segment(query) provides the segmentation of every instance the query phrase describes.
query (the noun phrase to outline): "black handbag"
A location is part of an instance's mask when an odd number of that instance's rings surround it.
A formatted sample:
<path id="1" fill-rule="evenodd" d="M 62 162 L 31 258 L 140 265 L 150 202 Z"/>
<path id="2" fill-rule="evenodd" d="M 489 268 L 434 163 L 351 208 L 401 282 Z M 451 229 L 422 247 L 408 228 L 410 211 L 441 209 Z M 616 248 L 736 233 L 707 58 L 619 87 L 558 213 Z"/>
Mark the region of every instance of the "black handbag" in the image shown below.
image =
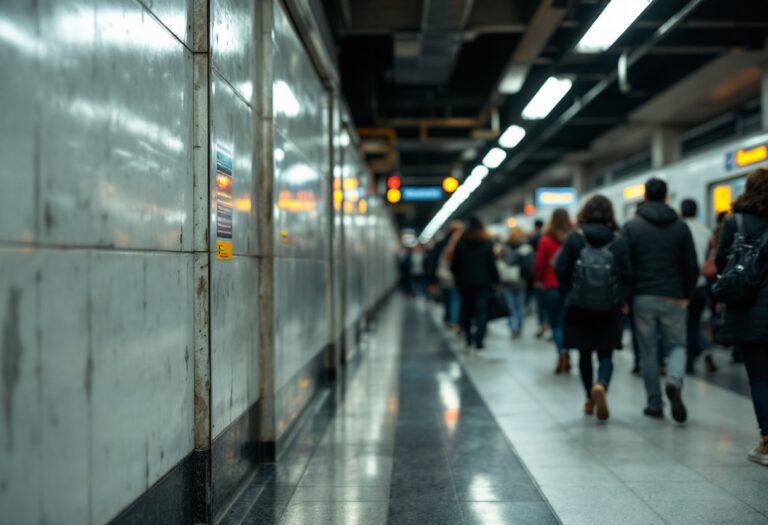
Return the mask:
<path id="1" fill-rule="evenodd" d="M 495 291 L 489 296 L 487 308 L 487 317 L 489 321 L 497 319 L 509 317 L 511 313 L 505 299 L 500 291 Z"/>

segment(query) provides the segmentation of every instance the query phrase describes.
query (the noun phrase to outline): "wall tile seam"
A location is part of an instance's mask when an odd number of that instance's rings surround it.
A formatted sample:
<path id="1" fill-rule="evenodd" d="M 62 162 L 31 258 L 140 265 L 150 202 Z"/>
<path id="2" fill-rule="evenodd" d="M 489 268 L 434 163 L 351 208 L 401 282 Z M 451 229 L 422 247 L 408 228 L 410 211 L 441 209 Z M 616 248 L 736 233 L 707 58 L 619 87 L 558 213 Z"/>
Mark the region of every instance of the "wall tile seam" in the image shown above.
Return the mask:
<path id="1" fill-rule="evenodd" d="M 197 51 L 192 48 L 185 42 L 172 30 L 163 22 L 161 18 L 152 11 L 151 8 L 140 0 L 134 0 L 134 2 L 154 20 L 166 31 L 184 48 L 191 53 L 207 53 L 207 51 Z M 192 36 L 190 30 L 190 40 Z"/>
<path id="2" fill-rule="evenodd" d="M 205 53 L 210 55 L 209 59 L 211 72 L 234 92 L 235 96 L 248 107 L 252 111 L 256 111 L 252 103 L 247 101 L 244 96 L 234 85 L 220 69 L 215 66 L 215 53 Z"/>
<path id="3" fill-rule="evenodd" d="M 93 245 L 84 245 L 49 243 L 32 243 L 20 241 L 8 241 L 0 240 L 0 250 L 42 250 L 72 252 L 121 253 L 130 254 L 164 254 L 173 255 L 202 253 L 207 253 L 203 251 L 200 252 L 192 250 L 174 250 L 154 248 L 143 248 L 117 247 Z M 216 253 L 209 251 L 208 253 Z"/>

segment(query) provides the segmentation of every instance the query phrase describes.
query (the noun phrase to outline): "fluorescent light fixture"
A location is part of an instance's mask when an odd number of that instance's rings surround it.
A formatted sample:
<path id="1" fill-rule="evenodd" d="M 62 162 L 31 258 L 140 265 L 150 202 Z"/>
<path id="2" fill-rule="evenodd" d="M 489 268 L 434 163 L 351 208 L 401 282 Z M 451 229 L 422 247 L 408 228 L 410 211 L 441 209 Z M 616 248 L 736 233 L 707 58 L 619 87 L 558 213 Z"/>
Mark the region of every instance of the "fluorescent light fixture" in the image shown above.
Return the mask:
<path id="1" fill-rule="evenodd" d="M 582 53 L 596 53 L 605 51 L 616 41 L 650 4 L 654 0 L 611 0 L 576 46 L 576 51 Z"/>
<path id="2" fill-rule="evenodd" d="M 482 163 L 488 168 L 492 169 L 496 168 L 503 162 L 507 155 L 505 151 L 500 148 L 494 147 L 487 153 L 483 159 Z"/>
<path id="3" fill-rule="evenodd" d="M 571 89 L 573 81 L 568 78 L 549 77 L 529 103 L 523 110 L 522 117 L 528 120 L 537 120 L 545 118 Z"/>
<path id="4" fill-rule="evenodd" d="M 500 93 L 507 95 L 515 94 L 520 91 L 527 77 L 530 65 L 526 64 L 510 64 L 507 68 L 503 76 L 498 89 Z"/>
<path id="5" fill-rule="evenodd" d="M 513 148 L 519 144 L 521 140 L 525 137 L 526 133 L 525 129 L 521 127 L 516 125 L 512 125 L 500 136 L 499 140 L 499 144 L 503 147 L 508 149 Z"/>
<path id="6" fill-rule="evenodd" d="M 488 168 L 487 167 L 482 165 L 479 165 L 474 168 L 470 174 L 470 177 L 475 177 L 484 178 L 489 172 Z"/>

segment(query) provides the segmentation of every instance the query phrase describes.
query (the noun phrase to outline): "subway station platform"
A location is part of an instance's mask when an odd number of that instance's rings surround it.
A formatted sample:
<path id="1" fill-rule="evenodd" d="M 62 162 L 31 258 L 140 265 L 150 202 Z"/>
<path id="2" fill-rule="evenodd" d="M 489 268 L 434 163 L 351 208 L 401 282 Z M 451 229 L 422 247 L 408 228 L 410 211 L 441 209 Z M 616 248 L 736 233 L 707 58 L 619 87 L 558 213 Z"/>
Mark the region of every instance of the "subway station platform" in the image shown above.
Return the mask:
<path id="1" fill-rule="evenodd" d="M 533 339 L 531 325 L 521 341 L 511 341 L 503 321 L 492 323 L 484 355 L 464 355 L 460 341 L 442 329 L 438 310 L 423 301 L 396 297 L 385 307 L 366 343 L 366 354 L 333 391 L 324 392 L 283 460 L 262 467 L 222 521 L 227 524 L 619 524 L 768 524 L 768 469 L 747 462 L 746 453 L 755 443 L 756 430 L 749 398 L 702 378 L 688 378 L 684 391 L 691 418 L 682 426 L 668 418 L 658 421 L 643 417 L 644 389 L 640 379 L 631 374 L 631 352 L 618 352 L 610 395 L 611 419 L 603 424 L 582 414 L 582 392 L 577 374 L 555 376 L 551 371 L 555 354 L 549 343 Z M 738 367 L 723 364 L 724 373 L 738 378 Z"/>

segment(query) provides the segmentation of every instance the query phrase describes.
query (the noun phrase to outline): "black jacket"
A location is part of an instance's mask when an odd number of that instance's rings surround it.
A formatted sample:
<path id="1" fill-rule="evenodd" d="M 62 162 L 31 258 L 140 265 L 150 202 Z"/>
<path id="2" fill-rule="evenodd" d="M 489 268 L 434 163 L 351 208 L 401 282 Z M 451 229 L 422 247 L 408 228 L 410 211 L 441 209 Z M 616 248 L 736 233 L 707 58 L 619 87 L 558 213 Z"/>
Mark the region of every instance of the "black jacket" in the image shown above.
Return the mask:
<path id="1" fill-rule="evenodd" d="M 628 245 L 633 274 L 632 292 L 634 296 L 649 295 L 680 299 L 688 299 L 693 295 L 700 272 L 693 241 L 689 228 L 677 215 L 672 208 L 662 202 L 647 202 L 638 209 L 637 216 L 629 221 L 624 227 L 622 234 Z"/>
<path id="2" fill-rule="evenodd" d="M 721 321 L 721 325 L 716 334 L 718 342 L 728 345 L 747 344 L 759 343 L 768 346 L 768 247 L 762 250 L 761 264 L 763 271 L 763 278 L 761 288 L 755 303 L 745 308 L 735 308 L 723 307 Z M 732 216 L 724 223 L 716 253 L 715 262 L 720 274 L 726 266 L 728 252 L 733 243 L 737 229 L 736 219 Z M 743 213 L 744 232 L 747 242 L 758 243 L 760 238 L 768 229 L 768 217 Z"/>
<path id="3" fill-rule="evenodd" d="M 496 264 L 496 259 L 493 249 L 493 243 L 484 235 L 475 234 L 468 230 L 457 244 L 451 262 L 451 269 L 458 289 L 483 289 L 490 288 L 499 282 L 499 276 Z"/>
<path id="4" fill-rule="evenodd" d="M 584 310 L 568 304 L 565 314 L 563 341 L 564 347 L 588 350 L 598 349 L 602 350 L 622 348 L 622 316 L 620 307 L 611 312 L 597 312 Z M 605 224 L 585 224 L 581 228 L 590 244 L 599 249 L 614 240 L 609 249 L 613 255 L 621 278 L 624 294 L 628 301 L 630 287 L 632 283 L 632 270 L 627 243 Z M 579 232 L 572 232 L 566 239 L 560 252 L 556 259 L 554 268 L 564 297 L 570 292 L 576 262 L 586 242 Z"/>

